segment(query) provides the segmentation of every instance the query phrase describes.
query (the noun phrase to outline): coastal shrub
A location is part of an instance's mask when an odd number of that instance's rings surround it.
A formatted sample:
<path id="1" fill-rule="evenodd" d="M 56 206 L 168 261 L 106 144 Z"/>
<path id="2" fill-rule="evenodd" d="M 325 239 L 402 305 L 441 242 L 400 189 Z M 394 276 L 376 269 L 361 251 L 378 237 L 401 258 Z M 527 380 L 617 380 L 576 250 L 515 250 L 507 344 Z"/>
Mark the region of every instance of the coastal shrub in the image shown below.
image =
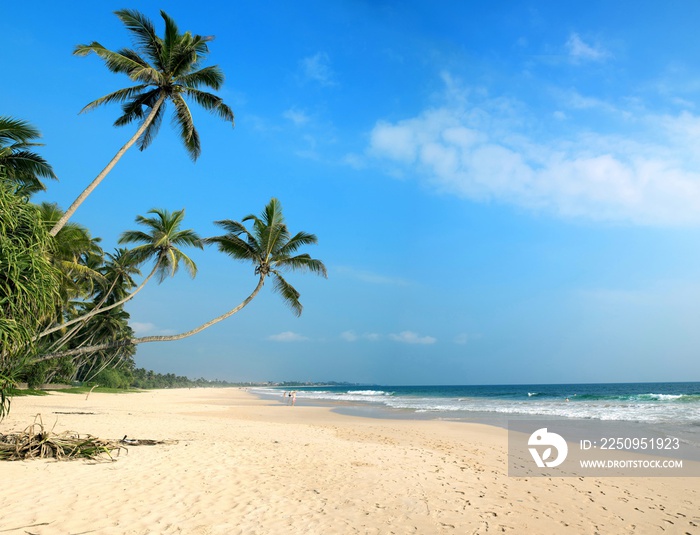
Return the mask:
<path id="1" fill-rule="evenodd" d="M 111 368 L 105 368 L 94 377 L 93 382 L 103 387 L 116 388 L 129 388 L 131 381 L 131 377 L 117 369 Z"/>
<path id="2" fill-rule="evenodd" d="M 38 209 L 24 198 L 17 196 L 12 190 L 11 185 L 5 177 L 0 176 L 0 376 L 5 377 L 0 383 L 2 407 L 9 407 L 6 401 L 8 392 L 14 383 L 12 379 L 23 366 L 32 346 L 32 340 L 41 324 L 55 317 L 60 301 L 60 273 L 52 263 L 49 256 L 53 246 L 53 240 L 39 218 Z M 5 414 L 5 410 L 0 410 L 0 419 Z"/>
<path id="3" fill-rule="evenodd" d="M 0 316 L 2 320 L 0 355 L 0 370 L 15 353 L 25 348 L 35 334 L 40 323 L 54 317 L 60 301 L 60 272 L 52 263 L 49 256 L 54 242 L 40 221 L 37 207 L 12 193 L 7 182 L 0 177 Z"/>

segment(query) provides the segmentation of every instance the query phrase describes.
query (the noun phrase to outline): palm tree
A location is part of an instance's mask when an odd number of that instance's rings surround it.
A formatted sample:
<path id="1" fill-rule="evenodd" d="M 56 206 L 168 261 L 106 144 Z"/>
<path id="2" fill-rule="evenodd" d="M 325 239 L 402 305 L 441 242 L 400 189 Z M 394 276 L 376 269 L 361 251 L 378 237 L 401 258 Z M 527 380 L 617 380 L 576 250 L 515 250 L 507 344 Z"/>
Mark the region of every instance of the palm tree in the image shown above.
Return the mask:
<path id="1" fill-rule="evenodd" d="M 182 262 L 191 277 L 195 277 L 197 270 L 196 264 L 178 247 L 187 246 L 203 248 L 202 240 L 192 229 L 181 229 L 185 213 L 184 209 L 172 212 L 162 209 L 153 209 L 148 212 L 156 217 L 136 216 L 136 222 L 146 227 L 148 231 L 133 230 L 124 232 L 119 239 L 119 243 L 140 243 L 134 249 L 117 251 L 117 256 L 110 255 L 111 261 L 107 266 L 106 280 L 113 279 L 105 295 L 98 291 L 96 304 L 85 314 L 59 325 L 54 326 L 42 332 L 37 338 L 43 337 L 56 331 L 78 322 L 83 322 L 95 315 L 119 307 L 135 297 L 154 275 L 158 275 L 159 283 L 169 276 L 175 276 Z M 130 276 L 137 271 L 135 267 L 152 259 L 156 261 L 150 273 L 134 291 L 127 295 L 123 282 L 134 283 Z M 112 297 L 112 293 L 115 289 L 123 295 L 106 306 L 101 306 Z M 74 224 L 69 224 L 59 235 Z M 117 287 L 117 281 L 122 283 Z"/>
<path id="2" fill-rule="evenodd" d="M 240 222 L 229 220 L 215 222 L 227 231 L 224 235 L 208 238 L 203 241 L 209 244 L 216 244 L 219 250 L 235 259 L 250 262 L 254 265 L 254 272 L 259 281 L 252 293 L 240 304 L 227 312 L 187 332 L 166 336 L 152 336 L 122 340 L 114 343 L 85 347 L 79 349 L 48 354 L 40 357 L 40 361 L 99 350 L 111 347 L 120 347 L 150 342 L 173 341 L 193 336 L 209 327 L 226 319 L 243 309 L 261 290 L 267 277 L 273 277 L 275 289 L 298 317 L 302 312 L 302 306 L 299 301 L 300 293 L 284 279 L 283 274 L 288 271 L 307 271 L 327 277 L 327 270 L 321 260 L 313 259 L 307 254 L 296 254 L 300 247 L 317 243 L 316 235 L 300 232 L 292 236 L 288 229 L 283 217 L 281 205 L 274 197 L 266 206 L 260 217 L 249 215 Z M 248 230 L 243 222 L 252 221 L 252 229 Z"/>
<path id="3" fill-rule="evenodd" d="M 136 222 L 146 227 L 150 232 L 145 232 L 137 230 L 124 232 L 119 239 L 119 244 L 136 243 L 140 244 L 129 251 L 129 255 L 134 258 L 137 263 L 142 263 L 152 258 L 156 259 L 153 273 L 158 273 L 160 283 L 170 276 L 174 276 L 182 262 L 192 278 L 198 272 L 195 263 L 177 247 L 182 246 L 190 246 L 202 249 L 204 244 L 197 234 L 191 229 L 181 230 L 181 226 L 185 213 L 184 209 L 172 212 L 162 209 L 152 209 L 147 213 L 156 215 L 153 217 L 136 216 Z"/>
<path id="4" fill-rule="evenodd" d="M 32 152 L 31 148 L 42 145 L 33 141 L 41 136 L 39 130 L 24 121 L 5 116 L 0 116 L 0 176 L 11 183 L 15 193 L 21 196 L 28 196 L 38 191 L 47 189 L 40 178 L 46 178 L 57 179 L 52 168 L 41 156 Z"/>
<path id="5" fill-rule="evenodd" d="M 81 113 L 105 104 L 122 103 L 122 115 L 115 121 L 114 126 L 122 126 L 135 122 L 141 122 L 135 133 L 91 183 L 76 199 L 50 233 L 54 236 L 82 203 L 105 177 L 128 149 L 137 142 L 140 150 L 147 148 L 157 134 L 164 115 L 167 101 L 171 102 L 174 108 L 173 123 L 178 126 L 180 137 L 192 159 L 196 160 L 201 152 L 200 139 L 184 96 L 226 121 L 234 122 L 234 114 L 221 98 L 211 93 L 199 89 L 203 86 L 218 90 L 223 83 L 224 75 L 218 66 L 199 67 L 208 52 L 207 43 L 213 40 L 213 36 L 193 35 L 189 32 L 180 33 L 176 23 L 162 10 L 161 15 L 165 23 L 164 37 L 158 37 L 151 21 L 137 11 L 126 9 L 114 12 L 133 37 L 137 50 L 127 48 L 116 51 L 109 50 L 97 42 L 76 46 L 74 55 L 85 56 L 93 52 L 103 59 L 107 68 L 112 72 L 125 74 L 137 84 L 113 92 L 95 100 L 85 106 Z"/>

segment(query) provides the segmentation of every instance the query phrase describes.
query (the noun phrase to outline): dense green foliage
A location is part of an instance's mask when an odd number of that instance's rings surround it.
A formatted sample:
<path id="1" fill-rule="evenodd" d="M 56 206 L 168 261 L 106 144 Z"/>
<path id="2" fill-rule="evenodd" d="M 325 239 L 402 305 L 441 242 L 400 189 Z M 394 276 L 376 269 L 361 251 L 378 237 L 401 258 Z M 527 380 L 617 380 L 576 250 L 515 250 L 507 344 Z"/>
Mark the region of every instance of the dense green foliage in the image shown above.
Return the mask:
<path id="1" fill-rule="evenodd" d="M 31 353 L 33 339 L 39 324 L 55 319 L 61 299 L 61 272 L 52 261 L 52 254 L 55 250 L 55 244 L 40 220 L 38 208 L 12 191 L 12 184 L 4 176 L 0 176 L 0 374 L 8 384 L 14 379 L 25 359 L 19 359 L 20 353 L 25 356 Z"/>
<path id="2" fill-rule="evenodd" d="M 56 178 L 52 167 L 39 155 L 33 151 L 33 147 L 40 146 L 34 140 L 40 137 L 39 131 L 31 125 L 24 121 L 0 115 L 0 172 L 3 176 L 6 184 L 19 196 L 28 196 L 35 192 L 45 190 L 45 185 L 40 178 Z"/>

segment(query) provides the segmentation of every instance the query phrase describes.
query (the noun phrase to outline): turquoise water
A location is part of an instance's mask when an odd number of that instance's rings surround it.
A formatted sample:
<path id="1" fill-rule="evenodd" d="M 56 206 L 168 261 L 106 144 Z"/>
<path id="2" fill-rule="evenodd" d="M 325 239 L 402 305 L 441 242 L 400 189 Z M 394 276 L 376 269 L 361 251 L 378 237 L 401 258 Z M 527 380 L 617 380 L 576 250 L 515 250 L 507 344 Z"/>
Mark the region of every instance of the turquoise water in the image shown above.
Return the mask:
<path id="1" fill-rule="evenodd" d="M 490 418 L 498 420 L 507 417 L 554 417 L 687 425 L 700 427 L 700 382 L 679 383 L 615 383 L 589 384 L 434 386 L 338 386 L 297 388 L 298 403 L 307 400 L 348 403 L 364 406 L 373 406 L 421 415 L 431 415 L 439 418 L 481 420 Z M 281 396 L 278 389 L 259 389 L 260 392 Z"/>

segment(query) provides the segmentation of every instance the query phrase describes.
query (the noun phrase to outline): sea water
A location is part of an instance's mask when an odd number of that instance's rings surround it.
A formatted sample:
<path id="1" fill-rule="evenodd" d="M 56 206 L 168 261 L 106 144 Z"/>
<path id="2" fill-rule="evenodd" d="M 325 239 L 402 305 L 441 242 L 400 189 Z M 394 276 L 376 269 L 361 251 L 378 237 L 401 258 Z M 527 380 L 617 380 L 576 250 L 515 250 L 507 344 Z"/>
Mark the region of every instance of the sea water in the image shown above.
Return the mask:
<path id="1" fill-rule="evenodd" d="M 368 416 L 424 418 L 478 422 L 507 427 L 509 419 L 588 419 L 618 422 L 626 427 L 641 425 L 675 435 L 679 434 L 687 441 L 700 449 L 700 382 L 673 382 L 669 383 L 616 383 L 588 384 L 433 386 L 351 386 L 297 387 L 297 403 L 312 402 L 333 404 L 336 411 Z M 282 393 L 279 389 L 255 389 L 261 394 L 281 397 Z"/>

